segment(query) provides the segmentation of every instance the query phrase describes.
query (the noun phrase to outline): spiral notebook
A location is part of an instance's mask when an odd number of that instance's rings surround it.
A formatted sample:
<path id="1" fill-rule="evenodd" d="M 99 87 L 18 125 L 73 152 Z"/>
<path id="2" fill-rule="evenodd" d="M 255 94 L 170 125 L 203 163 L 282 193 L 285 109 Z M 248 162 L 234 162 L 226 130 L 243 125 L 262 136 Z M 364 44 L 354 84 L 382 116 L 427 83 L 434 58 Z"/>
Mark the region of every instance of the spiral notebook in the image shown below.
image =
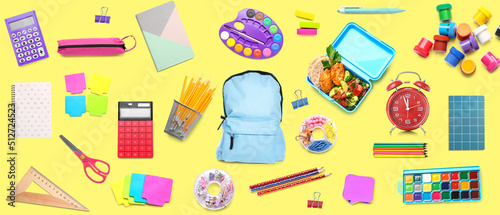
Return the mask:
<path id="1" fill-rule="evenodd" d="M 51 95 L 51 83 L 47 82 L 33 82 L 29 83 L 13 83 L 12 88 L 12 100 L 15 106 L 15 138 L 51 138 L 52 134 Z"/>

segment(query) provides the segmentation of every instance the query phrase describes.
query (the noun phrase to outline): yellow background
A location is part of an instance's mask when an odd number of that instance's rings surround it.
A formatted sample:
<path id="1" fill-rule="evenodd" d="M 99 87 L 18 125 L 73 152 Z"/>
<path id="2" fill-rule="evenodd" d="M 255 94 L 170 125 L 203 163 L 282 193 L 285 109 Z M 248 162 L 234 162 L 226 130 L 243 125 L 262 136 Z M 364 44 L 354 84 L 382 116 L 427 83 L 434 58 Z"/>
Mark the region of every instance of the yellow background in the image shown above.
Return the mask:
<path id="1" fill-rule="evenodd" d="M 144 214 L 148 213 L 179 214 L 332 213 L 346 214 L 393 213 L 418 214 L 435 211 L 461 214 L 495 210 L 500 190 L 498 165 L 499 133 L 493 128 L 497 125 L 499 100 L 500 72 L 488 73 L 479 58 L 489 50 L 500 57 L 500 40 L 496 37 L 466 58 L 474 60 L 477 66 L 477 72 L 469 78 L 461 74 L 459 67 L 453 69 L 443 61 L 445 54 L 432 52 L 427 59 L 417 56 L 412 50 L 421 37 L 431 38 L 438 33 L 438 15 L 435 9 L 436 5 L 447 2 L 393 0 L 371 1 L 288 1 L 284 4 L 267 0 L 203 0 L 195 1 L 177 0 L 176 5 L 195 53 L 194 59 L 157 73 L 136 20 L 136 14 L 166 2 L 166 0 L 134 1 L 27 0 L 22 1 L 2 1 L 0 8 L 1 18 L 7 18 L 36 9 L 50 57 L 21 67 L 17 66 L 6 28 L 0 26 L 1 70 L 0 90 L 2 97 L 0 131 L 6 132 L 6 109 L 10 93 L 10 85 L 14 82 L 52 82 L 52 98 L 53 136 L 49 139 L 18 139 L 17 178 L 21 178 L 29 167 L 33 166 L 96 214 Z M 230 75 L 252 69 L 274 73 L 283 87 L 283 127 L 287 144 L 286 160 L 272 165 L 228 163 L 216 161 L 215 151 L 223 131 L 216 131 L 223 113 L 221 91 L 223 82 Z M 396 50 L 396 57 L 379 81 L 372 81 L 373 89 L 355 113 L 347 113 L 321 96 L 306 81 L 307 67 L 311 59 L 325 53 L 325 47 L 333 41 L 348 22 L 355 22 Z M 410 169 L 469 166 L 478 164 L 481 168 L 482 200 L 478 202 L 405 205 L 397 189 L 397 181 L 402 179 L 402 170 Z M 284 47 L 277 56 L 266 60 L 252 60 L 236 55 L 222 45 L 218 36 L 218 30 L 223 23 L 232 21 L 242 8 L 254 8 L 264 12 L 277 22 L 284 34 Z M 386 92 L 385 87 L 402 71 L 417 71 L 433 89 L 426 94 L 430 102 L 430 116 L 424 126 L 427 136 L 419 130 L 408 132 L 397 130 L 389 135 L 392 126 L 385 113 L 386 100 L 392 92 Z M 117 101 L 154 101 L 154 159 L 117 159 Z M 486 100 L 486 151 L 448 151 L 448 123 L 447 104 L 449 95 L 484 95 Z M 163 132 L 174 99 L 179 99 L 182 82 L 186 73 L 211 79 L 218 88 L 211 104 L 186 141 L 180 141 Z M 69 95 L 65 90 L 64 75 L 85 72 L 88 81 L 91 74 L 96 73 L 111 77 L 108 113 L 101 117 L 88 116 L 70 117 L 64 113 L 64 96 Z M 110 189 L 110 183 L 132 173 L 141 173 L 173 178 L 174 184 L 171 202 L 162 207 L 117 205 Z M 209 168 L 222 168 L 234 178 L 237 193 L 228 208 L 215 212 L 209 211 L 199 206 L 193 195 L 194 181 L 199 174 Z M 102 37 L 123 37 L 132 34 L 137 38 L 137 49 L 120 56 L 100 57 L 63 57 L 57 53 L 57 40 L 64 39 Z M 338 128 L 338 141 L 331 150 L 322 154 L 309 153 L 295 139 L 302 121 L 312 114 L 323 114 L 333 119 Z M 322 166 L 334 174 L 326 179 L 258 197 L 247 188 L 251 184 L 318 166 Z M 372 155 L 373 142 L 428 142 L 429 157 L 424 159 L 374 159 Z M 60 133 L 64 135 L 89 156 L 109 162 L 113 170 L 104 184 L 95 184 L 85 177 L 81 164 L 59 138 Z M 374 177 L 376 181 L 374 201 L 370 204 L 360 203 L 351 206 L 342 196 L 344 178 L 348 174 Z M 453 1 L 453 22 L 467 22 L 474 30 L 477 26 L 471 19 L 481 5 L 486 7 L 494 16 L 487 24 L 490 32 L 494 32 L 499 23 L 500 5 L 497 1 L 463 1 Z M 360 5 L 368 8 L 393 7 L 407 9 L 403 13 L 387 15 L 344 15 L 336 12 L 339 6 Z M 0 205 L 2 213 L 79 214 L 83 212 L 19 203 L 14 210 L 5 202 Z M 293 15 L 296 9 L 316 14 L 316 21 L 322 23 L 317 35 L 310 37 L 296 36 L 296 29 L 302 20 Z M 302 90 L 310 105 L 296 110 L 292 109 L 293 92 L 298 89 Z M 94 17 L 102 6 L 108 6 L 112 24 L 95 24 Z M 314 191 L 322 192 L 323 210 L 305 208 Z M 6 196 L 8 166 L 4 160 L 0 164 L 2 196 Z M 459 47 L 459 40 L 453 39 L 448 47 Z M 5 144 L 0 152 L 6 153 Z"/>

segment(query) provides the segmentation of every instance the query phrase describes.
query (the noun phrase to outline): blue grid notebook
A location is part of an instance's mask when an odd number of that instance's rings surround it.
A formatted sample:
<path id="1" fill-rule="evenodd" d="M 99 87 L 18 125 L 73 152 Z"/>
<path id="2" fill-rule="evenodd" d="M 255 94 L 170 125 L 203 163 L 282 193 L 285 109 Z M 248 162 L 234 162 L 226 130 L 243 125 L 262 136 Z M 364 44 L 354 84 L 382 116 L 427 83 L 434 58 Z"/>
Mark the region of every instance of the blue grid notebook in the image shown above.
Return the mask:
<path id="1" fill-rule="evenodd" d="M 484 150 L 485 146 L 484 139 L 485 139 L 484 118 L 484 96 L 449 96 L 449 150 Z"/>

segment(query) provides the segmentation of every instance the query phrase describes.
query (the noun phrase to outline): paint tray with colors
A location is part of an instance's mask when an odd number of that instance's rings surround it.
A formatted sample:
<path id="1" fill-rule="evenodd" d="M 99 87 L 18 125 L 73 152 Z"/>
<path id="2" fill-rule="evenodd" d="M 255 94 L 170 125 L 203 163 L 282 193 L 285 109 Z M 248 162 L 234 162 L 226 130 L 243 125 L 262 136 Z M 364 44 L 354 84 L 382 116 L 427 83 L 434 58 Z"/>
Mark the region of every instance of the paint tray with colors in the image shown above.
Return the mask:
<path id="1" fill-rule="evenodd" d="M 283 34 L 282 32 L 274 20 L 262 12 L 254 9 L 247 8 L 240 11 L 236 19 L 222 25 L 219 31 L 219 35 L 222 42 L 232 51 L 241 56 L 254 59 L 266 59 L 275 56 L 281 49 L 283 45 Z"/>
<path id="2" fill-rule="evenodd" d="M 399 182 L 398 188 L 399 192 L 403 194 L 403 203 L 426 203 L 449 202 L 458 202 L 477 201 L 481 200 L 480 170 L 480 166 L 470 166 L 468 167 L 440 168 L 430 169 L 408 170 L 403 170 L 403 180 Z"/>

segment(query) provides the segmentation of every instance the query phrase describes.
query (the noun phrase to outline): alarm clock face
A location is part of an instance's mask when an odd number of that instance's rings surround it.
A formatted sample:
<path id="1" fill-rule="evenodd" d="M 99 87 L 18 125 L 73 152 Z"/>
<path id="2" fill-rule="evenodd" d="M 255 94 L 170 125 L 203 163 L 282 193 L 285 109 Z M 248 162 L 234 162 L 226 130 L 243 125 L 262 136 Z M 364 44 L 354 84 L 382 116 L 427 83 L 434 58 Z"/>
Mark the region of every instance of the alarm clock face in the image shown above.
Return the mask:
<path id="1" fill-rule="evenodd" d="M 413 130 L 418 128 L 423 125 L 427 118 L 429 113 L 429 104 L 427 99 L 423 93 L 414 88 L 407 87 L 398 90 L 393 93 L 389 99 L 386 107 L 388 116 L 391 122 L 398 128 L 404 130 Z"/>

